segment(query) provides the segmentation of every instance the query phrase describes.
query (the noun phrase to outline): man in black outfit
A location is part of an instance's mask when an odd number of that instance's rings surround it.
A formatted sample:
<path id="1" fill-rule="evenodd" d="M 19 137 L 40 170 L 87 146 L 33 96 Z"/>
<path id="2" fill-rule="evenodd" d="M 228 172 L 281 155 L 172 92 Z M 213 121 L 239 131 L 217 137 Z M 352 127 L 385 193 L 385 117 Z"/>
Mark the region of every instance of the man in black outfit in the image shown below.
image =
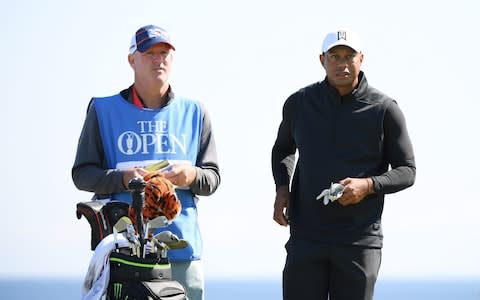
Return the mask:
<path id="1" fill-rule="evenodd" d="M 339 30 L 326 34 L 319 59 L 326 73 L 325 80 L 307 86 L 292 94 L 284 103 L 283 116 L 272 152 L 272 169 L 276 190 L 273 219 L 279 224 L 285 226 L 290 225 L 290 238 L 286 245 L 287 256 L 283 274 L 283 299 L 288 300 L 361 300 L 372 299 L 381 260 L 382 239 L 381 220 L 385 194 L 394 193 L 413 185 L 416 172 L 414 154 L 403 114 L 396 101 L 369 85 L 364 73 L 360 70 L 363 59 L 363 54 L 359 38 L 353 31 Z M 344 186 L 343 193 L 324 197 L 317 197 L 325 190 L 329 190 L 334 182 Z M 298 155 L 291 185 L 290 179 L 298 150 Z"/>

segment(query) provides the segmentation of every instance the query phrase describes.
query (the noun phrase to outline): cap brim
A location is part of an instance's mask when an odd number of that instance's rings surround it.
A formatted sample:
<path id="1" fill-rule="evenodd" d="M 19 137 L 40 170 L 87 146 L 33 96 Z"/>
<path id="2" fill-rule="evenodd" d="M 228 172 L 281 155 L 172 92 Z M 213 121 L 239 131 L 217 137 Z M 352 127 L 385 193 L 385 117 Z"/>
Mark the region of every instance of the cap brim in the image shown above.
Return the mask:
<path id="1" fill-rule="evenodd" d="M 350 44 L 346 43 L 334 43 L 331 45 L 326 49 L 322 52 L 327 52 L 331 50 L 333 48 L 340 46 L 344 46 L 349 48 L 358 53 L 359 52 L 361 52 L 359 48 L 358 50 L 358 47 L 356 47 Z"/>
<path id="2" fill-rule="evenodd" d="M 137 49 L 138 51 L 143 53 L 144 52 L 151 48 L 153 46 L 157 44 L 163 43 L 168 45 L 174 50 L 176 50 L 174 46 L 168 41 L 162 38 L 153 38 L 155 39 L 151 39 L 140 45 L 137 45 Z"/>
<path id="3" fill-rule="evenodd" d="M 358 53 L 361 52 L 360 47 L 353 45 L 350 43 L 349 43 L 342 41 L 338 41 L 330 45 L 326 50 L 325 48 L 324 52 L 327 52 L 333 48 L 339 46 L 345 46 L 350 48 L 356 52 Z"/>

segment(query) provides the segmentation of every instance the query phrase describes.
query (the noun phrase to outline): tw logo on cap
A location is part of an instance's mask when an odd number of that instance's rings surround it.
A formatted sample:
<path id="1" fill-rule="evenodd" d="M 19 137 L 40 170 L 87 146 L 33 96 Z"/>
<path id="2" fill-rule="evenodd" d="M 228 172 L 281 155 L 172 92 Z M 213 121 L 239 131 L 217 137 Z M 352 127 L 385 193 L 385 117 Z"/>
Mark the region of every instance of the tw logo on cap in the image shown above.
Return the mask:
<path id="1" fill-rule="evenodd" d="M 355 32 L 345 29 L 339 29 L 341 30 L 332 31 L 326 35 L 322 44 L 322 54 L 328 51 L 332 48 L 338 46 L 346 46 L 352 48 L 356 52 L 361 52 L 362 48 L 360 40 L 358 36 Z"/>
<path id="2" fill-rule="evenodd" d="M 337 40 L 344 39 L 342 40 L 347 40 L 347 35 L 346 31 L 338 31 L 337 34 Z"/>

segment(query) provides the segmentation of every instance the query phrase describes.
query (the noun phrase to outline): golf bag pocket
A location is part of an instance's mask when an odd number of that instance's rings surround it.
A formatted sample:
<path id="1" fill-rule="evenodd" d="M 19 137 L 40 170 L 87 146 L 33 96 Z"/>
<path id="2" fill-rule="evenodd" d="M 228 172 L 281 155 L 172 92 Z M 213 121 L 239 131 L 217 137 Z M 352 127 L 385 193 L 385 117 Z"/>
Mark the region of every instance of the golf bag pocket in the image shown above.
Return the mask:
<path id="1" fill-rule="evenodd" d="M 126 299 L 131 300 L 187 300 L 185 291 L 182 285 L 176 281 L 168 280 L 162 280 L 158 279 L 153 281 L 134 281 L 110 282 L 107 294 L 107 300 L 122 300 Z"/>
<path id="2" fill-rule="evenodd" d="M 145 258 L 140 258 L 122 253 L 112 252 L 109 259 L 110 269 L 110 278 L 107 295 L 107 300 L 127 299 L 132 300 L 176 300 L 187 299 L 184 287 L 179 283 L 171 279 L 171 266 L 168 261 L 164 261 L 156 256 L 148 256 Z"/>
<path id="3" fill-rule="evenodd" d="M 82 215 L 86 218 L 91 228 L 91 250 L 94 250 L 103 238 L 112 233 L 112 227 L 122 216 L 128 216 L 128 204 L 124 202 L 109 199 L 107 200 L 95 200 L 77 203 L 77 207 L 76 214 L 78 219 L 80 219 Z"/>
<path id="4" fill-rule="evenodd" d="M 114 281 L 147 281 L 161 279 L 171 279 L 171 266 L 169 262 L 158 258 L 156 255 L 141 258 L 122 253 L 112 252 L 109 259 L 110 267 L 110 279 Z"/>

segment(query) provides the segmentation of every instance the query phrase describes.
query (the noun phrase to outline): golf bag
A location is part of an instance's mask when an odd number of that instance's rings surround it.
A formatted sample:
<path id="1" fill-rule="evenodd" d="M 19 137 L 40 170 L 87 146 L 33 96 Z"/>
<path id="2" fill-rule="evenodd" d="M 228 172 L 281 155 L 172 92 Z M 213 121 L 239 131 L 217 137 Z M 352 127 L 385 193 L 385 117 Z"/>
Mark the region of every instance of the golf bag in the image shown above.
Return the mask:
<path id="1" fill-rule="evenodd" d="M 106 300 L 188 300 L 184 287 L 178 282 L 172 279 L 171 270 L 171 265 L 167 257 L 167 250 L 185 247 L 188 243 L 184 240 L 167 241 L 155 240 L 156 254 L 150 246 L 150 253 L 144 255 L 146 246 L 149 241 L 142 237 L 146 237 L 143 221 L 142 210 L 144 206 L 144 195 L 145 182 L 140 178 L 133 178 L 128 187 L 132 190 L 133 203 L 136 213 L 136 230 L 133 235 L 138 245 L 129 247 L 117 248 L 109 254 L 108 261 L 110 269 L 110 275 L 106 292 Z M 78 220 L 84 215 L 91 227 L 91 249 L 95 250 L 98 244 L 108 235 L 112 233 L 117 234 L 115 227 L 117 223 L 122 221 L 125 216 L 128 220 L 130 206 L 126 203 L 118 201 L 98 200 L 78 203 L 76 212 Z M 132 233 L 128 238 L 132 239 Z"/>
<path id="2" fill-rule="evenodd" d="M 129 205 L 127 203 L 119 201 L 112 201 L 109 199 L 105 200 L 94 200 L 86 202 L 81 202 L 77 204 L 76 217 L 81 220 L 82 215 L 86 218 L 91 228 L 91 250 L 94 250 L 103 238 L 112 233 L 112 227 L 121 217 L 128 216 Z"/>

